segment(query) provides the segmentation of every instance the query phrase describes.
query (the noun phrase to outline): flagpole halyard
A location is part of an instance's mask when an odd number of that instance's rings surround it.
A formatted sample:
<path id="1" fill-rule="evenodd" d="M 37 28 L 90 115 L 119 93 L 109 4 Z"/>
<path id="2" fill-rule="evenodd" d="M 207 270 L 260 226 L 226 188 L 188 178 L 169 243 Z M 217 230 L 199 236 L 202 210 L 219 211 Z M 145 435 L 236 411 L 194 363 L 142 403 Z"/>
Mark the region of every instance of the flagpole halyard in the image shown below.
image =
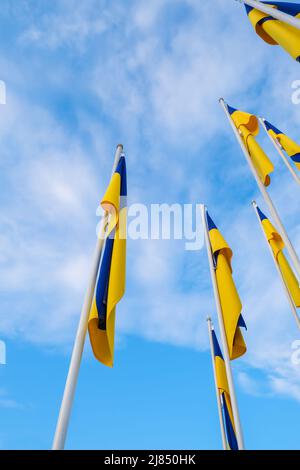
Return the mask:
<path id="1" fill-rule="evenodd" d="M 288 14 L 281 11 L 276 8 L 272 8 L 272 7 L 255 0 L 239 0 L 240 2 L 250 6 L 258 10 L 271 16 L 276 19 L 292 26 L 298 29 L 300 29 L 300 20 Z"/>
<path id="2" fill-rule="evenodd" d="M 210 346 L 211 356 L 212 360 L 212 364 L 214 379 L 216 393 L 218 412 L 220 424 L 222 442 L 223 450 L 228 450 L 225 430 L 224 421 L 222 410 L 222 406 L 221 401 L 220 392 L 218 388 L 217 381 L 214 350 L 213 344 L 212 331 L 212 322 L 210 317 L 208 315 L 207 319 L 208 331 Z"/>
<path id="3" fill-rule="evenodd" d="M 206 207 L 202 205 L 201 209 L 205 240 L 209 264 L 210 271 L 218 318 L 221 339 L 225 365 L 231 401 L 232 408 L 238 446 L 239 450 L 244 450 L 244 446 L 243 435 L 240 420 L 238 406 L 235 391 L 231 366 L 229 353 L 223 317 L 219 295 L 214 266 L 210 242 L 208 232 L 206 213 Z"/>
<path id="4" fill-rule="evenodd" d="M 287 296 L 292 312 L 293 315 L 296 321 L 298 327 L 300 330 L 300 319 L 295 305 L 288 288 L 285 282 L 280 269 L 276 260 L 271 246 L 263 229 L 261 220 L 257 209 L 257 205 L 255 201 L 252 201 L 252 205 L 257 217 L 259 223 L 261 227 L 262 231 L 270 252 L 276 268 L 278 272 L 280 278 L 282 282 L 283 287 Z"/>
<path id="5" fill-rule="evenodd" d="M 223 98 L 220 98 L 219 101 L 228 119 L 233 130 L 237 140 L 242 150 L 261 193 L 268 207 L 272 217 L 282 237 L 288 252 L 299 278 L 300 278 L 300 262 L 296 252 L 290 240 L 277 211 L 264 185 L 260 179 L 257 173 L 253 164 L 250 156 L 242 140 L 241 136 L 232 119 L 229 112 L 226 104 Z"/>
<path id="6" fill-rule="evenodd" d="M 93 257 L 92 265 L 88 287 L 86 292 L 75 339 L 71 358 L 67 377 L 62 401 L 57 422 L 55 434 L 52 447 L 52 450 L 62 450 L 64 449 L 68 428 L 75 392 L 78 376 L 88 325 L 88 320 L 93 298 L 95 286 L 97 279 L 98 271 L 105 240 L 105 233 L 108 217 L 107 212 L 103 218 L 100 228 L 96 246 Z M 112 175 L 116 168 L 123 150 L 123 146 L 118 143 L 115 154 Z"/>
<path id="7" fill-rule="evenodd" d="M 290 172 L 292 174 L 293 178 L 298 185 L 300 185 L 300 179 L 296 172 L 292 166 L 288 159 L 282 150 L 282 149 L 277 139 L 273 138 L 269 133 L 266 127 L 265 123 L 265 119 L 261 117 L 258 117 L 259 121 L 262 125 L 263 128 L 279 154 L 283 161 L 286 166 Z"/>

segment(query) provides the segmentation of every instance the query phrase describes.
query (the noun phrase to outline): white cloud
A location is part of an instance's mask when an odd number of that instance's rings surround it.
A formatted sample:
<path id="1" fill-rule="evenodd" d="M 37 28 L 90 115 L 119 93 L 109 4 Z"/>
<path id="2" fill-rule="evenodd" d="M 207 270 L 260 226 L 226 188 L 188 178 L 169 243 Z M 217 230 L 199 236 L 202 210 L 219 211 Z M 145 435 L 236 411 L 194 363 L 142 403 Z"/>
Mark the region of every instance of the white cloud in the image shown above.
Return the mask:
<path id="1" fill-rule="evenodd" d="M 278 394 L 284 396 L 291 397 L 297 400 L 298 401 L 300 401 L 300 388 L 299 381 L 297 382 L 292 382 L 290 378 L 290 377 L 285 378 L 276 376 L 270 376 L 269 378 L 271 389 L 275 392 L 273 393 Z"/>
<path id="2" fill-rule="evenodd" d="M 135 10 L 133 14 L 133 21 L 136 26 L 143 32 L 155 27 L 159 14 L 163 6 L 169 3 L 175 4 L 176 0 L 172 2 L 165 0 L 154 0 L 150 3 L 142 3 L 138 2 L 136 6 Z"/>
<path id="3" fill-rule="evenodd" d="M 0 327 L 2 335 L 19 336 L 31 341 L 50 344 L 67 342 L 72 337 L 74 324 L 80 312 L 83 293 L 87 282 L 88 267 L 96 237 L 96 209 L 105 181 L 98 186 L 94 165 L 78 139 L 71 138 L 47 111 L 17 98 L 10 89 L 10 100 L 6 106 L 9 122 L 3 120 L 2 133 L 2 163 L 6 168 L 2 182 L 2 207 L 0 219 L 1 227 L 1 252 L 0 281 L 2 296 L 2 309 L 8 314 L 1 316 Z M 24 121 L 18 120 L 16 116 L 27 116 Z M 105 159 L 103 153 L 98 160 Z M 14 158 L 13 167 L 9 161 Z"/>
<path id="4" fill-rule="evenodd" d="M 1 388 L 0 391 L 0 408 L 21 409 L 23 408 L 23 405 L 19 403 L 13 399 L 9 397 L 7 392 L 5 389 Z"/>
<path id="5" fill-rule="evenodd" d="M 258 382 L 250 376 L 245 372 L 243 371 L 239 371 L 237 375 L 237 377 L 239 384 L 243 390 L 247 393 L 252 395 L 257 396 L 261 395 L 261 391 Z"/>
<path id="6" fill-rule="evenodd" d="M 106 3 L 100 0 L 81 3 L 71 0 L 59 2 L 50 13 L 42 14 L 38 22 L 34 21 L 23 33 L 20 39 L 22 41 L 33 43 L 38 46 L 48 47 L 52 49 L 55 49 L 64 45 L 77 48 L 82 49 L 89 37 L 100 35 L 106 32 L 107 28 L 113 24 L 113 16 L 110 10 L 104 7 Z"/>

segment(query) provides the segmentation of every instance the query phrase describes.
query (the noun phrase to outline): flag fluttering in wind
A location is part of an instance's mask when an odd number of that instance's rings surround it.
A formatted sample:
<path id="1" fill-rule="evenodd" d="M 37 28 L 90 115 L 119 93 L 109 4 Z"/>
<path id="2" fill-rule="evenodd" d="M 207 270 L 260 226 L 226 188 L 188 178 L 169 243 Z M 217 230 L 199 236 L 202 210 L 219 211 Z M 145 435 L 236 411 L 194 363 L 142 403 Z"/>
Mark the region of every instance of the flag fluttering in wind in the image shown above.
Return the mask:
<path id="1" fill-rule="evenodd" d="M 124 294 L 125 288 L 126 244 L 126 198 L 127 194 L 126 167 L 125 157 L 121 155 L 116 169 L 112 177 L 106 192 L 101 202 L 103 209 L 109 213 L 110 217 L 107 230 L 107 236 L 98 276 L 94 297 L 90 313 L 88 325 L 89 334 L 92 347 L 95 357 L 104 364 L 113 367 L 114 349 L 115 319 L 116 306 Z"/>
<path id="2" fill-rule="evenodd" d="M 272 249 L 273 254 L 281 272 L 284 282 L 291 296 L 296 307 L 300 307 L 300 290 L 299 283 L 288 261 L 283 252 L 284 247 L 284 243 L 281 236 L 275 228 L 270 221 L 261 210 L 257 206 L 257 209 L 261 222 L 264 231 L 267 239 Z"/>
<path id="3" fill-rule="evenodd" d="M 260 161 L 260 168 L 261 176 L 260 176 L 257 168 L 241 135 L 244 127 L 243 121 L 247 116 L 249 130 L 254 136 L 257 131 L 254 126 L 253 122 L 255 122 L 252 117 L 237 110 L 229 106 L 225 102 L 223 98 L 219 98 L 219 102 L 224 111 L 226 116 L 230 123 L 234 133 L 243 153 L 257 183 L 259 189 L 279 230 L 282 237 L 291 260 L 299 278 L 300 278 L 300 261 L 294 247 L 291 242 L 284 226 L 274 205 L 270 196 L 267 191 L 265 186 L 271 181 L 266 167 L 262 164 L 263 160 Z M 264 161 L 270 168 L 273 172 L 273 165 L 268 159 Z M 273 143 L 276 145 L 286 162 L 287 160 L 274 140 Z M 294 171 L 290 164 L 290 170 Z M 293 174 L 297 177 L 296 173 Z"/>
<path id="4" fill-rule="evenodd" d="M 246 148 L 250 156 L 254 166 L 262 182 L 266 186 L 270 185 L 270 175 L 274 170 L 274 166 L 264 151 L 254 137 L 259 134 L 259 123 L 258 119 L 255 115 L 238 110 L 230 106 L 227 106 L 230 115 L 236 127 L 239 131 L 241 135 Z"/>
<path id="5" fill-rule="evenodd" d="M 213 343 L 214 357 L 216 376 L 217 387 L 219 391 L 220 395 L 222 399 L 223 409 L 223 418 L 225 425 L 226 432 L 228 444 L 231 450 L 238 450 L 238 446 L 235 429 L 233 414 L 228 383 L 225 364 L 221 350 L 214 329 L 211 330 Z"/>
<path id="6" fill-rule="evenodd" d="M 267 43 L 271 45 L 280 45 L 295 60 L 300 61 L 300 30 L 284 22 L 274 18 L 266 13 L 247 5 L 245 5 L 248 17 L 256 33 Z M 285 13 L 297 18 L 300 18 L 300 4 L 287 2 L 261 2 L 269 5 Z"/>
<path id="7" fill-rule="evenodd" d="M 229 354 L 231 360 L 240 357 L 246 352 L 246 346 L 241 332 L 240 327 L 246 327 L 244 320 L 241 314 L 242 306 L 234 281 L 232 275 L 231 259 L 233 254 L 231 249 L 207 212 L 207 217 L 208 233 L 214 260 L 216 278 L 226 336 Z"/>
<path id="8" fill-rule="evenodd" d="M 272 138 L 278 141 L 283 149 L 291 159 L 294 163 L 298 170 L 300 170 L 300 146 L 289 137 L 270 123 L 268 121 L 264 120 L 265 125 L 269 134 L 270 134 Z"/>

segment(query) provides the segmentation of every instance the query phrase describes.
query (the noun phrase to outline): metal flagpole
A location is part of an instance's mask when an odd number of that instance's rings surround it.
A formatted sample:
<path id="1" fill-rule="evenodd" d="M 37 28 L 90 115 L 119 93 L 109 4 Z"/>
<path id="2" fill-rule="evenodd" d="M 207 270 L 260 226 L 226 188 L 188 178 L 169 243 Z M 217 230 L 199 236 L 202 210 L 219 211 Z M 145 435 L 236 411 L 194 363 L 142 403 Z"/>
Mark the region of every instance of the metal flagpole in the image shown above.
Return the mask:
<path id="1" fill-rule="evenodd" d="M 297 184 L 300 185 L 300 179 L 293 167 L 284 153 L 280 144 L 279 141 L 271 136 L 268 131 L 265 124 L 265 119 L 261 117 L 258 118 L 269 138 L 273 144 L 277 151 L 281 157 L 284 163 L 285 164 L 292 175 Z"/>
<path id="2" fill-rule="evenodd" d="M 264 185 L 260 179 L 252 162 L 252 160 L 245 146 L 240 134 L 233 121 L 231 117 L 226 104 L 223 98 L 220 98 L 219 101 L 229 121 L 240 146 L 245 156 L 249 166 L 264 199 L 267 204 L 273 220 L 275 221 L 276 226 L 277 226 L 284 241 L 285 245 L 299 278 L 300 278 L 300 262 L 295 250 L 292 244 L 282 223 L 278 213 Z"/>
<path id="3" fill-rule="evenodd" d="M 298 327 L 300 330 L 300 320 L 297 311 L 296 307 L 290 293 L 288 288 L 284 280 L 282 273 L 276 260 L 273 252 L 269 242 L 265 233 L 263 229 L 261 220 L 257 209 L 257 205 L 255 201 L 252 201 L 252 204 L 263 233 L 271 254 L 273 260 L 281 280 L 289 302 L 290 306 Z"/>
<path id="4" fill-rule="evenodd" d="M 52 450 L 63 450 L 64 448 L 74 397 L 78 376 L 86 335 L 89 315 L 92 303 L 99 266 L 100 261 L 105 239 L 105 234 L 108 218 L 107 212 L 102 221 L 93 258 L 92 265 L 88 287 L 86 292 L 78 326 L 67 377 L 62 401 L 53 442 Z M 123 149 L 123 145 L 119 144 L 116 149 L 112 173 L 113 174 L 116 168 Z"/>
<path id="5" fill-rule="evenodd" d="M 244 446 L 243 437 L 239 414 L 234 385 L 229 354 L 227 341 L 221 306 L 217 284 L 213 259 L 209 238 L 208 231 L 206 213 L 206 208 L 203 204 L 201 208 L 202 216 L 202 220 L 204 229 L 204 233 L 208 257 L 209 265 L 213 288 L 220 331 L 222 345 L 229 389 L 232 407 L 238 445 L 239 450 L 244 450 Z"/>
<path id="6" fill-rule="evenodd" d="M 290 15 L 268 5 L 267 5 L 255 0 L 239 0 L 239 1 L 273 17 L 274 18 L 299 29 L 300 29 L 300 20 Z"/>
<path id="7" fill-rule="evenodd" d="M 214 356 L 214 350 L 212 334 L 212 322 L 210 317 L 207 317 L 207 321 L 209 338 L 211 354 L 213 371 L 214 379 L 216 394 L 218 411 L 220 424 L 221 434 L 222 440 L 223 450 L 227 450 L 227 443 L 224 422 L 220 393 L 217 382 L 216 369 Z"/>

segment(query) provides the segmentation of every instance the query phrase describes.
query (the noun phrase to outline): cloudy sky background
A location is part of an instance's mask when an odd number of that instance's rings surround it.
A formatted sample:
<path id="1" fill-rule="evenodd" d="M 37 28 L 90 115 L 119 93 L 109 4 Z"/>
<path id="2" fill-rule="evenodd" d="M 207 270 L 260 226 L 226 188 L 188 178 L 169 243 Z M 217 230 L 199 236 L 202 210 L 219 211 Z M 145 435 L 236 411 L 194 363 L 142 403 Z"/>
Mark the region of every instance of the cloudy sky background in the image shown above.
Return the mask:
<path id="1" fill-rule="evenodd" d="M 247 354 L 233 364 L 247 448 L 297 448 L 300 395 L 300 365 L 291 363 L 292 343 L 300 337 L 250 203 L 253 198 L 267 211 L 217 99 L 222 96 L 233 106 L 262 115 L 296 139 L 299 132 L 300 105 L 292 104 L 292 83 L 299 78 L 299 65 L 277 47 L 266 46 L 253 32 L 241 5 L 236 1 L 154 0 L 150 2 L 89 0 L 81 3 L 71 0 L 40 2 L 22 0 L 16 5 L 4 0 L 1 7 L 1 37 L 0 76 L 7 86 L 7 104 L 0 107 L 1 221 L 0 283 L 1 293 L 0 335 L 7 345 L 7 366 L 0 366 L 0 448 L 46 448 L 50 446 L 95 242 L 96 208 L 108 182 L 116 143 L 123 142 L 127 158 L 129 203 L 206 203 L 212 216 L 234 251 L 234 274 L 243 303 L 243 315 L 247 324 Z M 216 319 L 205 250 L 185 252 L 184 241 L 129 240 L 128 245 L 127 294 L 118 307 L 116 365 L 112 372 L 94 361 L 87 342 L 67 445 L 71 448 L 220 448 L 220 442 L 205 319 L 208 312 Z M 298 189 L 269 141 L 261 134 L 260 141 L 276 166 L 269 191 L 296 248 L 300 253 L 300 235 Z"/>

